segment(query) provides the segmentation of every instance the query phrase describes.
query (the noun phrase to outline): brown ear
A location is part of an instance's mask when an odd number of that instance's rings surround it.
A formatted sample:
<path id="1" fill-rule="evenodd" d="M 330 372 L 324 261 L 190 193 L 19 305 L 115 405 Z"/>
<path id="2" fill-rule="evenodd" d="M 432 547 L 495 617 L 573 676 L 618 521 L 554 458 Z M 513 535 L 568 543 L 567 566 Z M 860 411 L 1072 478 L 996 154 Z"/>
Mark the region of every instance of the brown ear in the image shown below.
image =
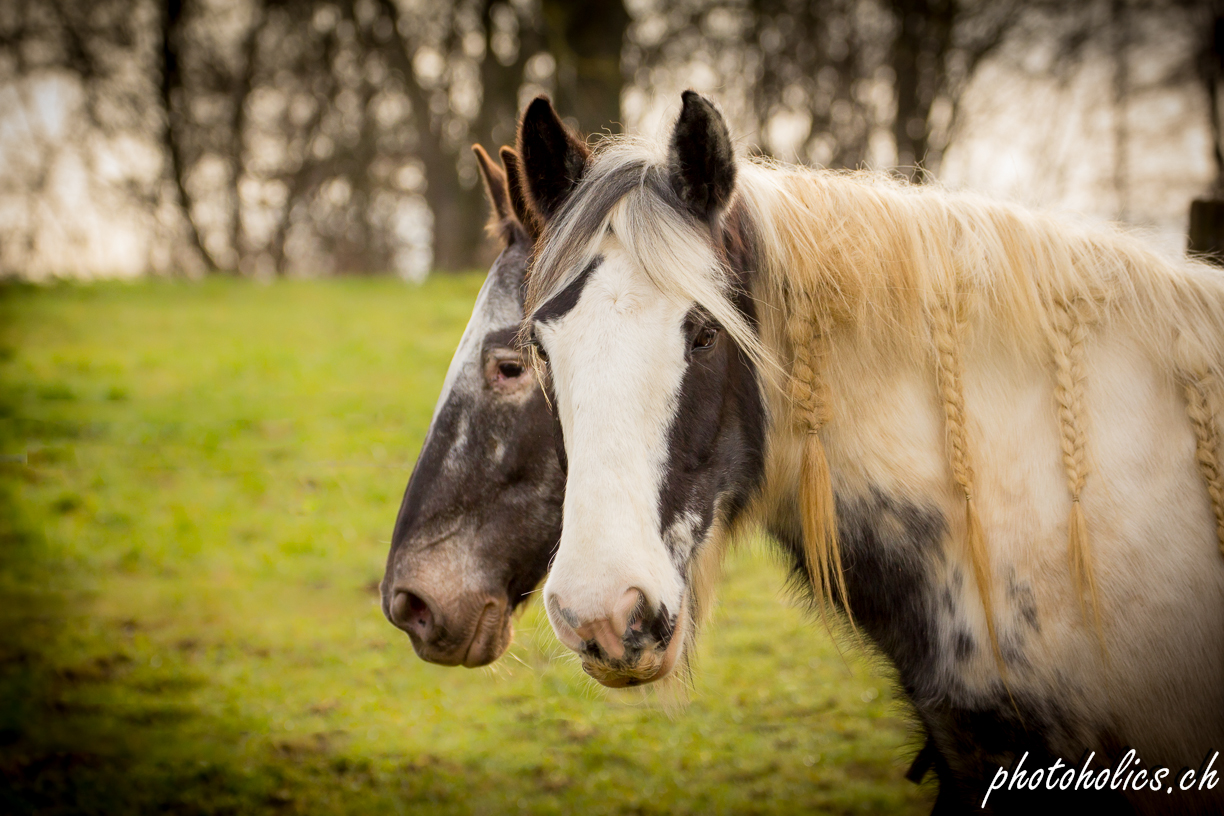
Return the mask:
<path id="1" fill-rule="evenodd" d="M 504 146 L 500 148 L 499 154 L 506 171 L 509 202 L 514 215 L 526 231 L 533 243 L 538 239 L 542 230 L 538 219 L 528 202 L 523 185 L 521 165 L 518 154 L 510 147 Z"/>
<path id="2" fill-rule="evenodd" d="M 531 102 L 523 114 L 518 128 L 517 151 L 522 160 L 522 181 L 533 210 L 544 224 L 556 215 L 563 203 L 585 174 L 590 151 L 586 144 L 562 122 L 546 96 L 540 96 Z"/>
<path id="3" fill-rule="evenodd" d="M 477 159 L 487 196 L 493 208 L 490 219 L 489 229 L 492 234 L 500 234 L 502 221 L 514 217 L 508 196 L 506 175 L 493 161 L 480 144 L 472 144 L 472 150 Z"/>

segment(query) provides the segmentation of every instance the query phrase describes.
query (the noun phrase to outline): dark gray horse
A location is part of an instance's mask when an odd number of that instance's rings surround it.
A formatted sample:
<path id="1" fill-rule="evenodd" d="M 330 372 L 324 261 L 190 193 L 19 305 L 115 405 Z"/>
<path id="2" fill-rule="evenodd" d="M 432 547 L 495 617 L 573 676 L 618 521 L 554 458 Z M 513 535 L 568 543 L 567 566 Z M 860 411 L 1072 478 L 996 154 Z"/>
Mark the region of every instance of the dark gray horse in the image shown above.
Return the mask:
<path id="1" fill-rule="evenodd" d="M 410 480 L 397 518 L 381 589 L 383 614 L 408 634 L 419 657 L 443 665 L 483 666 L 497 659 L 511 643 L 511 615 L 544 577 L 560 535 L 564 480 L 559 426 L 550 411 L 542 388 L 516 346 L 515 336 L 523 317 L 523 281 L 537 230 L 520 185 L 515 152 L 504 147 L 500 154 L 508 172 L 499 169 L 478 145 L 474 147 L 493 212 L 490 226 L 501 239 L 502 251 L 489 272 L 443 384 L 426 439 Z"/>

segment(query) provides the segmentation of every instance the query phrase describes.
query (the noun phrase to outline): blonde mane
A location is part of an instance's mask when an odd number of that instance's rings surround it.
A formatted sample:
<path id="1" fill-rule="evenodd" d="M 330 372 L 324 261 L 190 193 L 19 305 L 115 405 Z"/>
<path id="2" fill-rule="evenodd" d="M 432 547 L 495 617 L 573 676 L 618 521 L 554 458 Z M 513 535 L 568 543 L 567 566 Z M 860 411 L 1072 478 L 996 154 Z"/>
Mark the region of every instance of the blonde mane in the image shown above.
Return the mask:
<path id="1" fill-rule="evenodd" d="M 829 420 L 822 362 L 839 332 L 852 332 L 893 353 L 929 360 L 944 413 L 950 475 L 966 504 L 967 557 L 972 565 L 997 661 L 1001 663 L 991 612 L 989 554 L 974 503 L 973 458 L 964 425 L 968 413 L 961 382 L 961 349 L 974 326 L 990 325 L 1015 353 L 1047 362 L 1054 388 L 1060 448 L 1070 501 L 1068 559 L 1084 615 L 1101 633 L 1090 544 L 1079 497 L 1091 473 L 1084 400 L 1084 345 L 1092 333 L 1110 327 L 1124 330 L 1183 390 L 1196 443 L 1196 461 L 1206 484 L 1224 555 L 1224 470 L 1220 462 L 1220 384 L 1224 375 L 1224 273 L 1199 261 L 1166 258 L 1119 229 L 1068 224 L 1067 219 L 932 186 L 911 186 L 876 174 L 815 171 L 753 160 L 738 160 L 734 206 L 743 207 L 758 264 L 748 283 L 765 323 L 781 327 L 767 343 L 732 304 L 732 278 L 711 243 L 710 232 L 683 213 L 667 185 L 666 159 L 660 147 L 621 137 L 603 142 L 578 189 L 548 229 L 542 252 L 535 261 L 527 295 L 527 315 L 573 280 L 597 254 L 609 229 L 662 292 L 693 300 L 713 316 L 760 367 L 767 386 L 782 388 L 795 430 L 805 438 L 800 493 L 808 568 L 818 599 L 845 594 L 831 480 L 820 437 Z"/>

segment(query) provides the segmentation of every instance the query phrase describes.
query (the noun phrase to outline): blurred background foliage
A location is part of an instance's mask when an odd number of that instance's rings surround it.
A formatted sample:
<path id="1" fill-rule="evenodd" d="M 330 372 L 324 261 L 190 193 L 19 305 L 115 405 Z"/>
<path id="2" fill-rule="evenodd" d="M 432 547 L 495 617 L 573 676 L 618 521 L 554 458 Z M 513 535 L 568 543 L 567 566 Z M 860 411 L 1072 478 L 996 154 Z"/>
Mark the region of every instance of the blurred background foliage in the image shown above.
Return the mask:
<path id="1" fill-rule="evenodd" d="M 0 284 L 0 813 L 664 813 L 925 812 L 932 792 L 903 779 L 915 740 L 888 669 L 851 642 L 838 644 L 780 596 L 783 570 L 750 545 L 731 557 L 715 617 L 701 645 L 690 706 L 667 716 L 645 696 L 607 693 L 583 675 L 533 604 L 518 621 L 516 643 L 496 666 L 475 672 L 425 665 L 380 614 L 376 593 L 394 516 L 451 355 L 493 253 L 471 143 L 510 144 L 521 104 L 542 92 L 595 142 L 604 132 L 666 132 L 686 86 L 713 95 L 730 118 L 741 152 L 836 168 L 867 167 L 1135 224 L 1172 252 L 1183 252 L 1190 201 L 1224 234 L 1219 82 L 1224 70 L 1224 0 L 633 0 L 599 3 L 527 0 L 0 0 L 0 277 L 53 282 L 59 278 L 149 278 L 134 284 Z"/>
<path id="2" fill-rule="evenodd" d="M 517 110 L 535 94 L 550 93 L 561 112 L 587 133 L 665 129 L 685 86 L 713 95 L 726 110 L 744 151 L 836 168 L 872 167 L 1147 226 L 1172 249 L 1183 249 L 1189 199 L 1220 187 L 1219 82 L 1224 48 L 1222 0 L 632 0 L 589 3 L 535 0 L 5 0 L 0 3 L 0 274 L 25 277 L 226 273 L 257 277 L 390 272 L 418 280 L 430 271 L 480 268 L 494 251 L 481 236 L 485 209 L 469 144 L 511 144 Z"/>

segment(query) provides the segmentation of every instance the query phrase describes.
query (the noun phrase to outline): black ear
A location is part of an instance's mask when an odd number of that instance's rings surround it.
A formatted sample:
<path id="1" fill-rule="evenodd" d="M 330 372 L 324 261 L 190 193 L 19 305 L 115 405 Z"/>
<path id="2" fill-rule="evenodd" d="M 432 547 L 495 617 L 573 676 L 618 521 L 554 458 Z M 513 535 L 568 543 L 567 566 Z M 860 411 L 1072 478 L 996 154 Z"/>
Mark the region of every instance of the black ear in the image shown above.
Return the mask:
<path id="1" fill-rule="evenodd" d="M 522 161 L 521 172 L 529 204 L 542 222 L 546 222 L 556 215 L 565 200 L 584 175 L 590 150 L 582 140 L 562 123 L 547 97 L 541 96 L 533 100 L 524 113 L 519 127 L 517 147 Z"/>
<path id="2" fill-rule="evenodd" d="M 511 208 L 515 216 L 524 228 L 532 242 L 536 241 L 541 233 L 541 229 L 535 214 L 529 205 L 523 185 L 521 164 L 518 154 L 511 148 L 504 146 L 500 148 L 500 157 L 506 171 L 507 181 L 507 188 Z"/>
<path id="3" fill-rule="evenodd" d="M 495 228 L 508 217 L 513 217 L 510 205 L 507 187 L 507 177 L 493 161 L 480 144 L 473 144 L 471 148 L 477 159 L 487 197 L 492 205 L 491 226 Z"/>
<path id="4" fill-rule="evenodd" d="M 726 205 L 733 189 L 735 177 L 734 155 L 728 128 L 722 116 L 708 100 L 691 90 L 682 93 L 683 106 L 673 131 L 669 156 L 669 174 L 672 187 L 694 216 L 704 221 L 713 222 Z"/>

